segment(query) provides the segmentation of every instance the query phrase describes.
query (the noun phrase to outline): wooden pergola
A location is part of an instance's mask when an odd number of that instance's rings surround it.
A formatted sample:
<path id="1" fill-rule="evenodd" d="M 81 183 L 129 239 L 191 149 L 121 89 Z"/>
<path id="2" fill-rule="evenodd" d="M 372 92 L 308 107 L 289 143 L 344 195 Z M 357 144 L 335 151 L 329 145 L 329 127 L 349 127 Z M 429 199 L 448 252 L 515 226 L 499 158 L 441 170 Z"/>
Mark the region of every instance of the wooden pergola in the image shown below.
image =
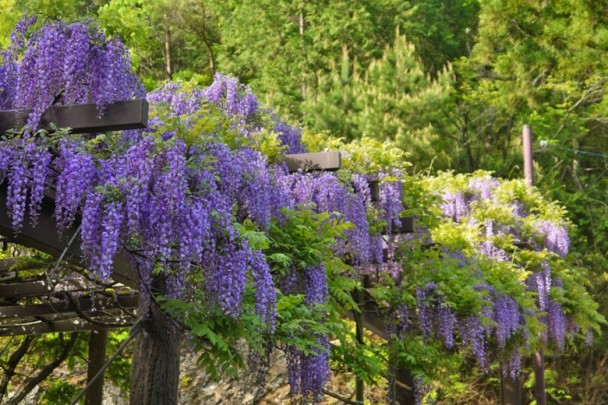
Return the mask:
<path id="1" fill-rule="evenodd" d="M 93 331 L 89 344 L 89 381 L 102 370 L 105 360 L 105 348 L 108 330 L 132 326 L 138 318 L 138 301 L 139 279 L 130 270 L 128 258 L 119 254 L 115 258 L 112 280 L 101 281 L 90 276 L 84 268 L 76 226 L 60 237 L 55 223 L 53 194 L 49 192 L 44 198 L 36 228 L 26 221 L 18 235 L 13 230 L 7 211 L 0 208 L 0 242 L 4 248 L 13 243 L 33 248 L 69 263 L 71 271 L 54 274 L 55 269 L 25 268 L 16 269 L 14 259 L 0 260 L 0 336 L 30 335 L 59 332 Z M 148 120 L 148 104 L 144 99 L 111 103 L 101 111 L 95 104 L 51 107 L 45 112 L 39 126 L 50 131 L 54 128 L 71 128 L 72 133 L 84 133 L 145 128 Z M 344 313 L 356 321 L 358 339 L 363 343 L 363 327 L 386 339 L 383 312 L 368 293 L 364 290 L 355 297 L 361 308 L 361 313 Z M 285 162 L 290 172 L 320 170 L 336 170 L 340 168 L 340 153 L 333 151 L 287 155 Z M 29 110 L 0 111 L 0 133 L 23 127 L 29 114 Z M 411 375 L 405 370 L 399 370 L 395 389 L 397 403 L 413 403 L 414 399 L 411 387 Z M 101 404 L 103 379 L 99 379 L 87 392 L 86 404 Z M 401 233 L 413 232 L 413 218 L 403 218 Z M 7 187 L 3 184 L 0 188 L 0 206 L 6 207 Z M 372 198 L 376 202 L 379 198 L 378 182 L 370 182 Z M 362 402 L 363 388 L 360 380 L 357 385 L 357 400 Z"/>
<path id="2" fill-rule="evenodd" d="M 60 238 L 54 216 L 54 195 L 50 189 L 43 200 L 37 226 L 33 228 L 27 220 L 20 233 L 15 233 L 6 209 L 0 209 L 0 231 L 3 247 L 10 243 L 14 243 L 35 249 L 68 262 L 73 268 L 69 271 L 59 273 L 52 269 L 25 269 L 16 267 L 14 258 L 0 261 L 0 336 L 31 335 L 58 332 L 70 333 L 90 329 L 88 377 L 89 382 L 101 370 L 105 362 L 107 330 L 132 326 L 137 318 L 138 306 L 138 282 L 128 271 L 126 257 L 116 257 L 118 271 L 114 273 L 111 280 L 101 281 L 89 277 L 83 267 L 82 256 L 74 230 Z M 72 133 L 84 133 L 130 129 L 146 128 L 148 119 L 148 104 L 145 99 L 110 103 L 101 110 L 94 104 L 50 107 L 42 117 L 38 128 L 50 131 L 54 128 L 71 128 Z M 31 110 L 0 111 L 0 134 L 24 127 Z M 85 403 L 89 405 L 101 404 L 103 393 L 103 379 L 97 379 L 87 392 Z M 7 187 L 5 183 L 0 188 L 0 206 L 6 207 L 7 197 Z"/>

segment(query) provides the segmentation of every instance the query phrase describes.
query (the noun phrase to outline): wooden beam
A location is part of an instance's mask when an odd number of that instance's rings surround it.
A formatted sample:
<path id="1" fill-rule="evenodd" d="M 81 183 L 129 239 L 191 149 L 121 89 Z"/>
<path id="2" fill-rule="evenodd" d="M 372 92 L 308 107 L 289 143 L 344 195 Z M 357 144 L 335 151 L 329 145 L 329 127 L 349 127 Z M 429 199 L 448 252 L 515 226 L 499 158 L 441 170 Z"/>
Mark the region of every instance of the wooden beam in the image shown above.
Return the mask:
<path id="1" fill-rule="evenodd" d="M 144 99 L 120 101 L 110 103 L 101 109 L 95 104 L 85 104 L 58 106 L 53 106 L 46 110 L 41 119 L 37 129 L 52 130 L 51 122 L 58 128 L 71 128 L 71 133 L 83 133 L 146 128 L 148 121 L 148 102 Z M 25 126 L 32 110 L 28 109 L 0 111 L 0 135 L 12 129 L 19 130 Z"/>
<path id="2" fill-rule="evenodd" d="M 334 151 L 327 151 L 327 152 L 292 154 L 286 156 L 285 161 L 288 168 L 289 172 L 308 171 L 331 171 L 339 169 L 341 164 L 341 157 L 340 152 Z"/>
<path id="3" fill-rule="evenodd" d="M 54 200 L 46 196 L 42 202 L 38 222 L 35 228 L 31 225 L 30 219 L 26 216 L 21 232 L 17 235 L 12 227 L 11 220 L 6 209 L 0 209 L 0 235 L 11 238 L 16 243 L 36 249 L 56 257 L 61 255 L 74 231 L 76 224 L 61 237 L 59 235 L 54 214 Z M 130 264 L 127 256 L 119 253 L 114 257 L 114 271 L 112 275 L 112 279 L 135 289 L 140 289 L 137 275 L 130 271 Z M 79 237 L 72 245 L 65 256 L 65 260 L 77 266 L 83 266 Z M 7 199 L 7 183 L 0 185 L 0 207 L 6 207 Z"/>
<path id="4" fill-rule="evenodd" d="M 44 322 L 46 321 L 38 321 L 20 325 L 4 325 L 0 326 L 0 336 L 36 335 L 40 334 L 64 332 L 70 332 L 83 331 L 95 329 L 110 329 L 133 326 L 131 325 L 135 322 L 130 317 L 128 320 L 122 319 L 121 325 L 114 325 L 105 327 L 101 327 L 84 320 L 78 318 L 74 319 L 63 320 Z"/>
<path id="5" fill-rule="evenodd" d="M 394 229 L 392 230 L 392 234 L 404 234 L 413 233 L 414 231 L 414 218 L 412 217 L 402 217 L 404 218 L 400 218 L 401 222 L 401 227 L 398 229 Z M 386 228 L 381 231 L 381 235 L 386 235 Z"/>
<path id="6" fill-rule="evenodd" d="M 53 315 L 59 313 L 65 314 L 77 312 L 76 310 L 87 313 L 93 310 L 102 311 L 125 308 L 130 310 L 134 310 L 138 308 L 138 295 L 134 294 L 119 295 L 114 298 L 93 299 L 86 297 L 74 297 L 74 303 L 69 301 L 53 304 L 36 304 L 26 305 L 0 306 L 0 320 L 24 317 L 31 317 Z"/>
<path id="7" fill-rule="evenodd" d="M 21 298 L 37 296 L 43 296 L 51 291 L 45 281 L 41 280 L 39 281 L 23 282 L 0 284 L 0 298 Z M 2 312 L 0 308 L 0 315 Z"/>
<path id="8" fill-rule="evenodd" d="M 7 272 L 16 264 L 16 260 L 13 258 L 6 258 L 4 259 L 0 259 L 0 273 Z"/>

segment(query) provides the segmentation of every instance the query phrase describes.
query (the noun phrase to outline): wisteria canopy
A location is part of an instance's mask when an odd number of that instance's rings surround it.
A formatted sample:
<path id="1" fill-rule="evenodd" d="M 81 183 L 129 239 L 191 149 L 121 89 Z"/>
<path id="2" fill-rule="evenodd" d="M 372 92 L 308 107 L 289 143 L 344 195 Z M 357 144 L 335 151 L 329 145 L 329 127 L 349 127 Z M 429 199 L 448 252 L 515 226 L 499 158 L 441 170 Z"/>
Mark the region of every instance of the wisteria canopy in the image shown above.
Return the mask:
<path id="1" fill-rule="evenodd" d="M 519 181 L 501 181 L 481 172 L 470 175 L 442 174 L 436 177 L 412 177 L 388 167 L 373 174 L 355 164 L 337 173 L 288 173 L 281 156 L 305 151 L 301 130 L 281 120 L 236 79 L 218 74 L 206 89 L 190 83 L 169 83 L 146 95 L 151 107 L 150 127 L 144 130 L 75 136 L 64 130 L 48 133 L 31 130 L 49 105 L 93 102 L 101 106 L 114 101 L 142 97 L 145 91 L 132 72 L 128 52 L 117 39 L 109 39 L 89 24 L 50 23 L 31 33 L 32 20 L 24 19 L 13 33 L 12 46 L 2 54 L 0 69 L 0 109 L 32 108 L 27 129 L 4 135 L 0 152 L 0 179 L 8 189 L 8 209 L 16 233 L 26 220 L 35 223 L 45 191 L 53 190 L 57 227 L 63 231 L 80 226 L 81 247 L 90 277 L 111 278 L 115 254 L 127 254 L 141 281 L 140 293 L 149 300 L 153 277 L 161 276 L 169 280 L 165 298 L 181 301 L 188 307 L 177 315 L 182 325 L 192 324 L 189 319 L 222 316 L 237 322 L 256 316 L 258 332 L 265 340 L 258 358 L 265 358 L 273 341 L 294 342 L 285 345 L 292 391 L 318 401 L 329 378 L 334 331 L 321 325 L 340 314 L 342 306 L 353 305 L 349 293 L 360 277 L 368 274 L 378 279 L 374 293 L 384 305 L 390 345 L 404 351 L 411 340 L 446 350 L 472 354 L 484 371 L 497 359 L 509 364 L 504 371 L 515 375 L 520 372 L 522 356 L 540 345 L 563 350 L 568 338 L 588 337 L 601 320 L 568 256 L 568 222 L 562 209 Z M 276 314 L 299 296 L 299 304 L 317 319 L 308 334 L 308 346 L 297 343 L 296 329 L 286 328 L 287 318 Z M 416 215 L 417 232 L 410 235 L 398 235 L 403 215 Z M 434 375 L 423 358 L 407 367 L 418 369 L 418 375 Z M 369 181 L 380 180 L 380 200 L 372 202 Z M 360 163 L 360 148 L 343 158 Z M 308 222 L 314 234 L 298 234 Z"/>

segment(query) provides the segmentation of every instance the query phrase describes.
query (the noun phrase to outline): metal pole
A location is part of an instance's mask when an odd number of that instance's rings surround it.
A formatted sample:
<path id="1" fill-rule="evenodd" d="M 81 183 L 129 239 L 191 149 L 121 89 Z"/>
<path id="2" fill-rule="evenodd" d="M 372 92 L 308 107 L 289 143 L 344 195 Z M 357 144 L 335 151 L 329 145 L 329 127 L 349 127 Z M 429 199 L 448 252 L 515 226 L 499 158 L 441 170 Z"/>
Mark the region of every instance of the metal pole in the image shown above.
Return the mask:
<path id="1" fill-rule="evenodd" d="M 100 330 L 92 330 L 89 341 L 89 361 L 87 373 L 87 380 L 91 385 L 85 396 L 85 405 L 101 405 L 103 398 L 103 372 L 101 370 L 105 362 L 106 346 L 107 338 L 108 334 L 106 330 L 98 329 Z M 101 371 L 100 377 L 93 381 L 93 378 Z"/>
<path id="2" fill-rule="evenodd" d="M 524 174 L 527 186 L 531 188 L 534 184 L 533 148 L 532 150 L 532 132 L 529 125 L 524 125 L 523 130 L 523 145 L 524 167 Z M 538 348 L 534 355 L 535 390 L 535 397 L 537 405 L 546 405 L 546 398 L 544 372 L 544 356 L 541 348 Z"/>

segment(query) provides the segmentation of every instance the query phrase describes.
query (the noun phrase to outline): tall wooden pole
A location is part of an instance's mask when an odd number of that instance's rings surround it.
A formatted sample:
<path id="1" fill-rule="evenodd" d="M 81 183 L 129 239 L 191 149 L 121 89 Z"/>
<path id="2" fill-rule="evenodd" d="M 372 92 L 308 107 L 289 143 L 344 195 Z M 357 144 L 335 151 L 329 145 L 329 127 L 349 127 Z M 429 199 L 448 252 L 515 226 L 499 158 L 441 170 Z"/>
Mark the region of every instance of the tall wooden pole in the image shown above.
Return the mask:
<path id="1" fill-rule="evenodd" d="M 91 382 L 92 380 L 102 368 L 105 364 L 106 348 L 107 336 L 108 334 L 106 330 L 98 329 L 100 330 L 92 330 L 89 340 L 89 362 L 87 372 L 87 381 Z M 86 392 L 85 405 L 101 405 L 103 398 L 103 383 L 104 381 L 103 376 L 95 381 Z"/>
<path id="2" fill-rule="evenodd" d="M 529 125 L 524 125 L 523 130 L 523 146 L 524 168 L 524 175 L 527 187 L 532 187 L 534 184 L 534 172 L 533 161 L 532 138 L 532 133 L 531 129 Z"/>
<path id="3" fill-rule="evenodd" d="M 359 345 L 365 345 L 364 339 L 363 322 L 364 292 L 362 288 L 361 290 L 355 291 L 357 304 L 361 312 L 357 313 L 355 311 L 354 315 L 356 324 L 356 338 Z M 364 383 L 361 377 L 356 376 L 356 403 L 362 405 L 364 402 Z"/>
<path id="4" fill-rule="evenodd" d="M 545 379 L 544 378 L 544 357 L 542 349 L 538 348 L 534 356 L 535 387 L 535 396 L 537 405 L 546 405 Z"/>
<path id="5" fill-rule="evenodd" d="M 523 128 L 523 145 L 524 167 L 524 174 L 527 186 L 531 188 L 534 184 L 533 154 L 532 143 L 532 132 L 530 126 L 526 125 Z M 546 405 L 546 398 L 544 372 L 544 356 L 541 348 L 538 348 L 534 355 L 535 388 L 535 397 L 537 405 Z"/>

